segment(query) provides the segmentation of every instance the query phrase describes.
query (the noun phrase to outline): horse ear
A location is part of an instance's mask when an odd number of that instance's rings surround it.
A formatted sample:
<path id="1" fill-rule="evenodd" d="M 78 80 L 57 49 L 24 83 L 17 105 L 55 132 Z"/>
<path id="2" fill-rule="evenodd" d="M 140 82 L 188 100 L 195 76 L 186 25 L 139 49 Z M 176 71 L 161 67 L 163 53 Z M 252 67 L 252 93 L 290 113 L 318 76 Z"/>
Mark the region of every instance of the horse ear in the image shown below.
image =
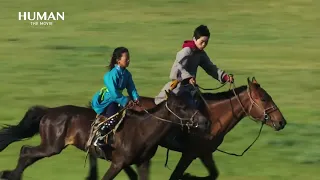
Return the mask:
<path id="1" fill-rule="evenodd" d="M 251 83 L 249 76 L 247 79 L 248 84 L 249 86 L 252 82 Z"/>
<path id="2" fill-rule="evenodd" d="M 249 88 L 251 89 L 249 90 L 254 90 L 255 87 L 256 89 L 256 87 L 253 81 L 251 81 L 249 77 L 247 79 Z M 252 78 L 253 80 L 255 79 L 253 78 Z"/>
<path id="3" fill-rule="evenodd" d="M 165 90 L 166 96 L 170 96 L 169 90 Z"/>
<path id="4" fill-rule="evenodd" d="M 166 94 L 167 98 L 168 97 L 172 96 L 172 91 L 170 90 L 165 90 Z"/>
<path id="5" fill-rule="evenodd" d="M 255 78 L 254 76 L 252 79 L 252 83 L 258 84 L 258 83 Z"/>
<path id="6" fill-rule="evenodd" d="M 249 78 L 247 79 L 248 81 L 249 88 L 252 95 L 252 98 L 257 99 L 259 98 L 259 95 L 257 93 L 257 91 L 256 91 L 259 86 L 259 85 L 256 80 L 254 76 L 252 79 L 252 80 L 251 82 Z"/>

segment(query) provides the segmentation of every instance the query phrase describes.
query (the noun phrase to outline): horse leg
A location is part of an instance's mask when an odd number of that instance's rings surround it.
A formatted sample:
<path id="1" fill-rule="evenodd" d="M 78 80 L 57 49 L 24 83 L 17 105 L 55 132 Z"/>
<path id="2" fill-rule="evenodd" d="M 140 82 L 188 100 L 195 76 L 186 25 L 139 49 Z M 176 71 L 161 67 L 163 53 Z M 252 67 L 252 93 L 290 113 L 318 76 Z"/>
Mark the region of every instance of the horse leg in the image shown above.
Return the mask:
<path id="1" fill-rule="evenodd" d="M 138 179 L 143 180 L 147 180 L 149 179 L 149 175 L 150 171 L 151 161 L 149 160 L 146 161 L 139 164 L 137 164 L 138 173 L 140 178 Z"/>
<path id="2" fill-rule="evenodd" d="M 115 178 L 125 166 L 125 158 L 123 157 L 119 157 L 117 158 L 112 160 L 112 162 L 108 170 L 105 174 L 102 179 L 105 180 L 111 180 Z"/>
<path id="3" fill-rule="evenodd" d="M 89 160 L 90 168 L 88 178 L 87 176 L 86 180 L 96 180 L 98 179 L 97 170 L 97 158 L 90 154 L 89 155 Z"/>
<path id="4" fill-rule="evenodd" d="M 209 173 L 209 176 L 203 177 L 199 177 L 191 175 L 188 173 L 184 174 L 182 179 L 185 180 L 216 180 L 218 176 L 218 172 L 217 168 L 213 159 L 212 153 L 207 153 L 209 154 L 205 154 L 199 157 L 203 164 L 205 166 Z"/>
<path id="5" fill-rule="evenodd" d="M 25 145 L 21 147 L 20 154 L 17 166 L 16 167 L 9 175 L 8 179 L 12 180 L 21 179 L 21 177 L 23 173 L 26 168 L 34 163 L 39 160 L 46 157 L 50 157 L 54 155 L 59 154 L 62 150 L 66 148 L 67 146 L 65 142 L 65 133 L 63 128 L 57 128 L 55 129 L 50 127 L 54 127 L 55 126 L 50 126 L 45 123 L 48 121 L 44 121 L 42 125 L 40 122 L 40 128 L 39 126 L 40 132 L 41 142 L 39 146 L 27 146 Z"/>
<path id="6" fill-rule="evenodd" d="M 131 166 L 128 166 L 124 168 L 124 170 L 128 176 L 130 180 L 138 180 L 138 175 L 137 174 Z"/>
<path id="7" fill-rule="evenodd" d="M 3 180 L 8 179 L 9 176 L 11 172 L 10 170 L 4 170 L 6 171 L 1 171 L 0 174 L 0 180 Z"/>
<path id="8" fill-rule="evenodd" d="M 212 153 L 207 153 L 209 154 L 205 154 L 199 157 L 203 164 L 206 168 L 208 170 L 210 179 L 213 180 L 217 179 L 217 178 L 219 174 L 219 173 L 214 160 L 213 157 Z"/>
<path id="9" fill-rule="evenodd" d="M 191 163 L 196 157 L 189 154 L 185 154 L 183 153 L 178 163 L 178 164 L 175 169 L 170 178 L 170 180 L 178 180 L 183 177 L 183 174 L 187 168 L 188 168 Z"/>
<path id="10" fill-rule="evenodd" d="M 20 155 L 17 166 L 16 167 L 13 171 L 8 174 L 8 179 L 13 180 L 20 180 L 24 170 L 29 166 L 36 162 L 37 161 L 45 157 L 50 157 L 54 155 L 59 154 L 65 147 L 62 146 L 58 147 L 47 146 L 44 144 L 40 144 L 42 145 L 34 147 L 30 146 L 25 146 L 27 145 L 22 146 L 21 150 L 20 151 Z"/>

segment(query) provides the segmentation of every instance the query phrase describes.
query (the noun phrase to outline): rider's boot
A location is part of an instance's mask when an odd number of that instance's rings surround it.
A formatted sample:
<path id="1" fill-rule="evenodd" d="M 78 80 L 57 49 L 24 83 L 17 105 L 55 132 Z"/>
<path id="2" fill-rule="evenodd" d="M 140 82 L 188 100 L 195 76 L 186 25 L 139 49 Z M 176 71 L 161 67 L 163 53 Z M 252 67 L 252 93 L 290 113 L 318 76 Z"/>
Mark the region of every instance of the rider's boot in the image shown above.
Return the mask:
<path id="1" fill-rule="evenodd" d="M 116 122 L 115 118 L 113 118 L 109 120 L 104 124 L 103 124 L 99 130 L 98 130 L 100 135 L 99 136 L 94 143 L 94 146 L 101 146 L 105 145 L 105 136 L 112 131 L 115 126 L 117 122 Z"/>

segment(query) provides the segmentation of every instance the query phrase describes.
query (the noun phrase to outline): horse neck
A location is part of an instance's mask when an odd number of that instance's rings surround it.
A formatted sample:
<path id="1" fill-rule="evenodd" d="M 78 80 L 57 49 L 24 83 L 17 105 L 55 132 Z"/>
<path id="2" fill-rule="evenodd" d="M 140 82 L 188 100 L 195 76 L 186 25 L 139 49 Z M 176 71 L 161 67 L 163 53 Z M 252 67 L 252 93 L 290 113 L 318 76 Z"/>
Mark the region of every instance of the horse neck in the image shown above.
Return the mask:
<path id="1" fill-rule="evenodd" d="M 157 138 L 155 139 L 160 139 L 171 127 L 173 124 L 170 122 L 172 118 L 168 117 L 170 116 L 170 112 L 169 111 L 166 107 L 166 103 L 164 102 L 160 104 L 157 107 L 153 108 L 152 112 L 147 113 L 143 120 L 143 125 L 140 127 L 142 128 L 141 130 L 145 132 L 145 136 L 151 136 L 158 135 L 156 136 Z M 162 119 L 157 119 L 160 118 Z M 160 120 L 163 119 L 165 120 Z"/>
<path id="2" fill-rule="evenodd" d="M 236 93 L 238 95 L 217 102 L 209 103 L 210 110 L 213 115 L 211 118 L 212 123 L 211 134 L 214 135 L 225 135 L 231 130 L 246 116 L 251 104 L 250 98 L 248 93 L 247 90 L 243 90 L 243 91 Z"/>

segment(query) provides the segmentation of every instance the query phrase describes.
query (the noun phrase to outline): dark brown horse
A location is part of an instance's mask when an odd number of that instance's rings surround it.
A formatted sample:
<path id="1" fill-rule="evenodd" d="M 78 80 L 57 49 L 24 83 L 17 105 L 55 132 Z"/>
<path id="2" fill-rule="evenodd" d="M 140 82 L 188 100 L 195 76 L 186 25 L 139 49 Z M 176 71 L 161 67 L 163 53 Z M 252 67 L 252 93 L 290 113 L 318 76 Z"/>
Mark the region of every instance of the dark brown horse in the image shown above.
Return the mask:
<path id="1" fill-rule="evenodd" d="M 125 118 L 115 134 L 115 141 L 113 147 L 104 149 L 107 158 L 112 163 L 102 179 L 106 180 L 113 179 L 123 168 L 128 174 L 131 179 L 136 179 L 135 173 L 129 166 L 135 163 L 138 167 L 139 173 L 145 175 L 142 179 L 148 179 L 148 173 L 143 172 L 144 168 L 148 166 L 148 162 L 154 155 L 157 149 L 159 141 L 165 136 L 166 132 L 172 128 L 174 124 L 183 125 L 190 124 L 195 126 L 203 132 L 209 127 L 209 122 L 198 110 L 190 108 L 179 97 L 167 92 L 168 100 L 144 112 L 138 112 L 134 110 L 127 110 Z M 95 117 L 95 113 L 92 109 L 75 106 L 68 105 L 51 108 L 35 106 L 28 110 L 23 118 L 18 125 L 9 125 L 0 131 L 0 152 L 10 144 L 16 141 L 31 137 L 38 133 L 40 134 L 41 142 L 39 146 L 32 147 L 30 146 L 22 146 L 18 163 L 15 169 L 11 171 L 4 171 L 1 178 L 13 180 L 21 179 L 24 170 L 38 160 L 58 154 L 69 145 L 73 145 L 79 149 L 84 151 L 86 142 L 88 140 L 91 124 Z M 97 156 L 97 154 L 91 154 L 90 159 L 92 167 L 89 179 L 97 179 L 95 166 L 96 164 L 96 157 L 103 158 L 103 156 Z"/>
<path id="2" fill-rule="evenodd" d="M 248 116 L 255 120 L 266 124 L 278 131 L 284 128 L 287 123 L 279 109 L 274 102 L 271 97 L 257 82 L 254 77 L 251 82 L 248 77 L 248 86 L 242 86 L 229 91 L 215 94 L 209 93 L 203 93 L 202 95 L 210 108 L 211 126 L 211 137 L 202 138 L 198 136 L 189 136 L 183 147 L 179 149 L 168 146 L 169 143 L 165 141 L 160 142 L 161 146 L 171 149 L 175 151 L 182 152 L 182 156 L 170 178 L 170 180 L 177 180 L 181 178 L 186 179 L 216 179 L 218 176 L 218 172 L 212 154 L 223 141 L 225 136 L 239 121 Z M 209 172 L 209 176 L 204 178 L 200 178 L 189 176 L 182 175 L 195 158 L 199 158 Z M 153 98 L 142 97 L 141 103 L 144 108 L 149 108 L 155 106 L 155 103 L 152 106 Z M 147 174 L 150 170 L 146 167 L 143 172 Z M 205 102 L 199 109 L 204 109 Z"/>

